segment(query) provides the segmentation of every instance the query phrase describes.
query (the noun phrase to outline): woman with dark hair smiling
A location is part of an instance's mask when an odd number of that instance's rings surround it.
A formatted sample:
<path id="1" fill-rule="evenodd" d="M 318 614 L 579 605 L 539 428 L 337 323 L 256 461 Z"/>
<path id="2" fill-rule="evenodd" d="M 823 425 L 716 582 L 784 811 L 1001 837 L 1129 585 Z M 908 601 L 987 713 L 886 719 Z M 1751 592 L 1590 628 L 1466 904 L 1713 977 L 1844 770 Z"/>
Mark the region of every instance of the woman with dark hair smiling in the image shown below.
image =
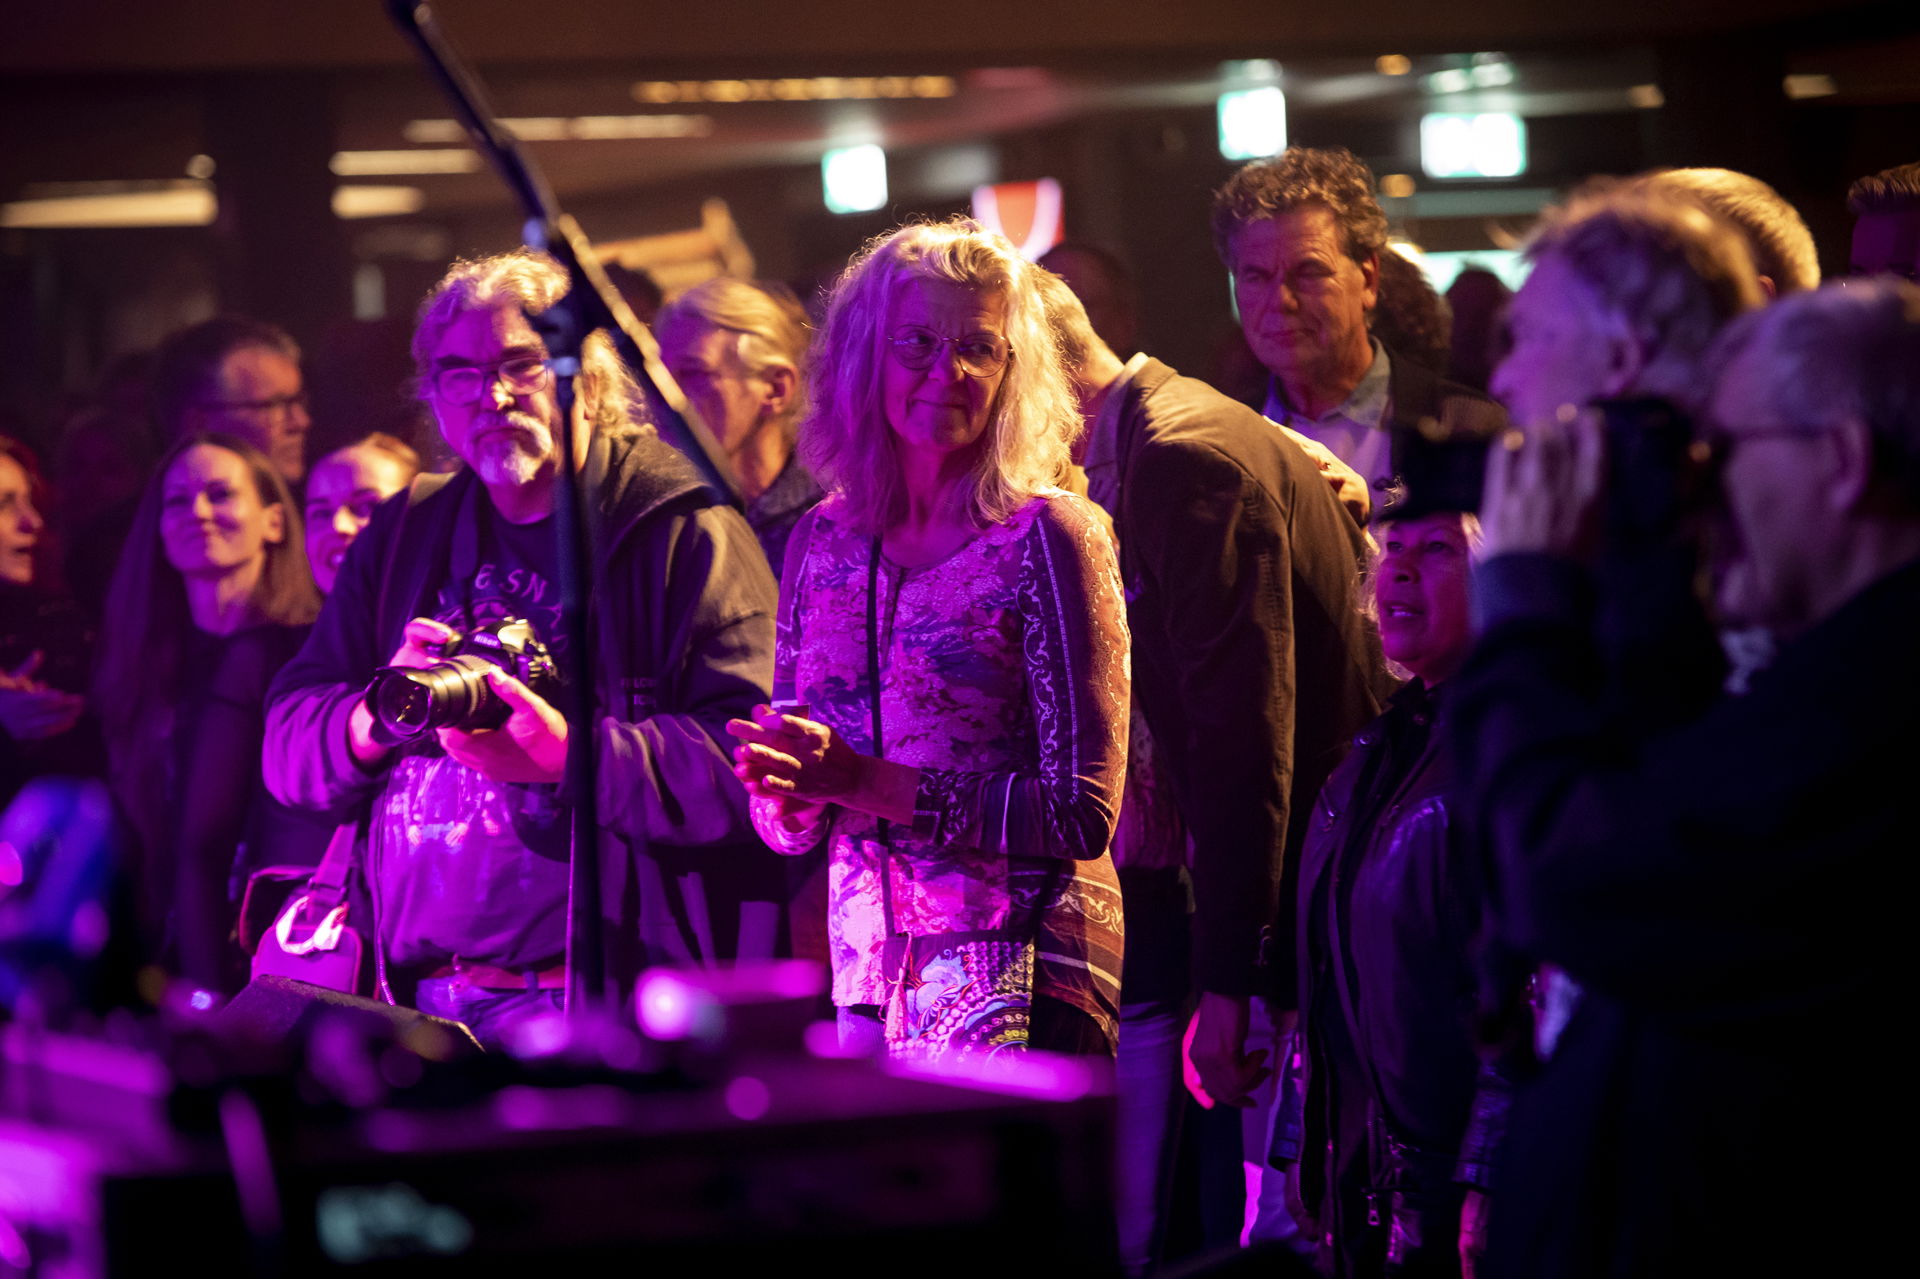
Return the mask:
<path id="1" fill-rule="evenodd" d="M 108 741 L 111 787 L 137 845 L 130 866 L 147 952 L 204 986 L 232 986 L 241 956 L 226 944 L 243 873 L 260 861 L 316 862 L 327 830 L 275 804 L 264 792 L 260 771 L 264 692 L 272 676 L 297 650 L 320 602 L 306 563 L 298 513 L 284 483 L 264 456 L 236 437 L 203 433 L 183 440 L 168 453 L 144 495 L 110 588 L 94 702 Z"/>
<path id="2" fill-rule="evenodd" d="M 829 842 L 829 952 L 844 1043 L 922 1059 L 1036 1048 L 1110 1056 L 1115 1042 L 1122 935 L 1120 893 L 1108 853 L 1126 767 L 1129 639 L 1112 542 L 1098 509 L 1057 488 L 1079 420 L 1028 265 L 1004 239 L 963 220 L 906 227 L 869 245 L 834 289 L 812 375 L 813 401 L 800 432 L 800 455 L 831 495 L 796 526 L 784 560 L 774 689 L 790 706 L 730 724 L 758 830 L 775 850 L 796 854 Z"/>

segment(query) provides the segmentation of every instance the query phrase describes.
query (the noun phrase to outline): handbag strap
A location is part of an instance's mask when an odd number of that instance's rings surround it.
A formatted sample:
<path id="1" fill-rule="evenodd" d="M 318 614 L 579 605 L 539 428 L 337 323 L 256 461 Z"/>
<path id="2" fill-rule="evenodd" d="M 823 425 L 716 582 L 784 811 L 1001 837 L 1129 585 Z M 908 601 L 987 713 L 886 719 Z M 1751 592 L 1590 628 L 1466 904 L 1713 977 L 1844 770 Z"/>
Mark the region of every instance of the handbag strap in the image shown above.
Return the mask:
<path id="1" fill-rule="evenodd" d="M 315 905 L 323 905 L 329 909 L 345 899 L 347 882 L 353 867 L 355 847 L 362 824 L 358 820 L 341 823 L 335 830 L 324 853 L 309 882 L 307 891 Z"/>
<path id="2" fill-rule="evenodd" d="M 870 699 L 870 748 L 876 758 L 884 758 L 879 651 L 878 588 L 881 547 L 879 535 L 874 535 L 870 543 L 867 606 L 867 633 L 868 683 Z M 881 879 L 884 922 L 887 938 L 897 935 L 891 880 L 890 821 L 881 817 L 878 821 L 878 839 L 882 849 Z"/>

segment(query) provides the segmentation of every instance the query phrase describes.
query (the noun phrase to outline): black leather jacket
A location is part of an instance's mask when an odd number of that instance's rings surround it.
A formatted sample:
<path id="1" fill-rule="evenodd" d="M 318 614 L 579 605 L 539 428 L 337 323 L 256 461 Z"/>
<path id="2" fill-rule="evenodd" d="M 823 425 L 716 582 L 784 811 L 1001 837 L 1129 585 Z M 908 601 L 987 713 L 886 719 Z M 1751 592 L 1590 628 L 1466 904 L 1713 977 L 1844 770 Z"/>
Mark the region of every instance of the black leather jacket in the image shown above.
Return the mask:
<path id="1" fill-rule="evenodd" d="M 1484 1144 L 1485 1134 L 1468 1135 L 1480 1066 L 1472 1035 L 1478 998 L 1471 955 L 1481 922 L 1481 875 L 1451 826 L 1446 795 L 1452 772 L 1433 724 L 1440 708 L 1434 695 L 1417 681 L 1396 694 L 1388 710 L 1359 734 L 1353 750 L 1319 796 L 1304 850 L 1297 934 L 1304 1063 L 1282 1122 L 1292 1148 L 1276 1151 L 1300 1159 L 1302 1197 L 1334 1239 L 1334 1273 L 1376 1272 L 1383 1261 L 1409 1262 L 1428 1253 L 1442 1262 L 1453 1254 L 1460 1200 L 1463 1146 Z"/>

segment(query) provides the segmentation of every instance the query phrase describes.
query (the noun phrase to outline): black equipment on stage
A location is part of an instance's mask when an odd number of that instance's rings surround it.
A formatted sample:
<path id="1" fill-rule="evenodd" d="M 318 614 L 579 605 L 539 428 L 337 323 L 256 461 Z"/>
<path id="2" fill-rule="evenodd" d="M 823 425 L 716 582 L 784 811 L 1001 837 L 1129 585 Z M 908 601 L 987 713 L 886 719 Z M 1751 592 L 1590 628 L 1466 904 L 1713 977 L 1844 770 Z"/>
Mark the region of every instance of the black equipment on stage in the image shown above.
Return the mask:
<path id="1" fill-rule="evenodd" d="M 622 1071 L 562 1053 L 541 1064 L 468 1051 L 423 1058 L 411 1048 L 445 1044 L 446 1023 L 315 989 L 296 1019 L 311 1028 L 309 1055 L 296 1070 L 266 1059 L 236 1074 L 232 1044 L 216 1070 L 206 1041 L 190 1033 L 169 1045 L 139 1046 L 4 1027 L 0 1042 L 0 1272 L 102 1279 L 177 1273 L 306 1275 L 598 1273 L 626 1270 L 974 1276 L 982 1267 L 1065 1276 L 1116 1275 L 1111 1198 L 1111 1098 L 1096 1064 L 1031 1054 L 982 1082 L 896 1074 L 870 1063 L 789 1050 L 667 1052 L 658 1041 L 643 1045 L 640 1071 Z M 249 1001 L 274 1026 L 294 1013 L 278 997 Z M 372 1089 L 369 1102 L 346 1104 L 354 1089 Z"/>

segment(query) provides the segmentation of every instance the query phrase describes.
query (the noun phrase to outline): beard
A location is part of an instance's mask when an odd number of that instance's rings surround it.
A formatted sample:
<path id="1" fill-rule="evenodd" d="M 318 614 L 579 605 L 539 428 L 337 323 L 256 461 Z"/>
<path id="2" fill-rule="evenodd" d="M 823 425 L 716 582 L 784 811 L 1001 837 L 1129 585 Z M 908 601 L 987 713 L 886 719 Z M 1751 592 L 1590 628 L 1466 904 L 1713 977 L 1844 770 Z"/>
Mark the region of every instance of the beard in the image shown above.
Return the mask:
<path id="1" fill-rule="evenodd" d="M 475 441 L 469 462 L 485 484 L 492 485 L 523 485 L 532 481 L 551 460 L 554 452 L 554 441 L 551 431 L 541 419 L 530 414 L 514 411 L 503 415 L 501 420 L 509 430 L 496 426 L 484 430 Z"/>

